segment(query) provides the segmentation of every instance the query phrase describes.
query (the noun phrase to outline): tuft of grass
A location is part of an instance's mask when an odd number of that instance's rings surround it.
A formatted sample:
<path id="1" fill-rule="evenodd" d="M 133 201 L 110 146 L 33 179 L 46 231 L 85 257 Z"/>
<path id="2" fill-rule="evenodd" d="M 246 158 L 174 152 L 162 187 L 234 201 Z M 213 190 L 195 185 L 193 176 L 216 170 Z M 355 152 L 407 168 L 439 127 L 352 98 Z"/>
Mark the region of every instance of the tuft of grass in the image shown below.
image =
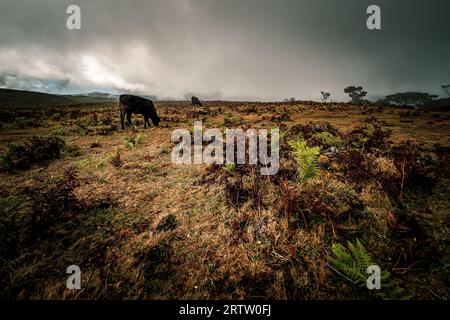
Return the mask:
<path id="1" fill-rule="evenodd" d="M 88 128 L 96 125 L 98 123 L 94 120 L 96 119 L 88 118 L 81 118 L 83 119 L 78 119 L 76 122 L 77 125 L 82 128 Z"/>
<path id="2" fill-rule="evenodd" d="M 144 139 L 143 135 L 139 134 L 137 134 L 134 139 L 134 144 L 137 145 L 142 144 L 144 140 Z"/>
<path id="3" fill-rule="evenodd" d="M 80 147 L 76 145 L 72 144 L 70 145 L 66 145 L 64 149 L 64 154 L 68 155 L 72 157 L 77 157 L 82 155 L 83 153 Z"/>
<path id="4" fill-rule="evenodd" d="M 103 171 L 105 166 L 105 165 L 104 161 L 99 161 L 97 164 L 97 169 L 101 171 Z"/>
<path id="5" fill-rule="evenodd" d="M 151 163 L 147 166 L 147 170 L 151 173 L 153 173 L 157 172 L 158 168 L 156 164 Z"/>
<path id="6" fill-rule="evenodd" d="M 88 155 L 76 161 L 75 164 L 78 169 L 82 169 L 86 168 L 90 166 L 92 162 L 92 160 L 91 156 Z"/>
<path id="7" fill-rule="evenodd" d="M 129 149 L 135 148 L 134 147 L 134 143 L 128 140 L 125 140 L 124 143 L 125 147 Z"/>
<path id="8" fill-rule="evenodd" d="M 233 116 L 228 114 L 224 114 L 223 122 L 222 126 L 227 127 L 236 126 L 244 124 L 245 122 L 243 118 L 237 116 Z"/>
<path id="9" fill-rule="evenodd" d="M 235 171 L 235 164 L 231 163 L 225 163 L 224 168 L 224 170 L 231 174 Z"/>
<path id="10" fill-rule="evenodd" d="M 138 145 L 143 143 L 144 139 L 143 135 L 139 134 L 135 135 L 137 136 L 127 138 L 125 139 L 124 144 L 126 148 L 133 148 Z"/>
<path id="11" fill-rule="evenodd" d="M 66 136 L 68 134 L 68 130 L 66 128 L 62 127 L 57 129 L 56 129 L 53 134 L 53 135 L 58 136 Z"/>
<path id="12" fill-rule="evenodd" d="M 116 152 L 116 153 L 109 154 L 108 157 L 109 162 L 115 167 L 118 168 L 122 166 L 122 163 L 120 153 L 118 149 Z"/>
<path id="13" fill-rule="evenodd" d="M 170 152 L 170 150 L 168 146 L 167 145 L 163 145 L 161 148 L 160 153 L 162 155 L 169 154 Z"/>
<path id="14" fill-rule="evenodd" d="M 16 197 L 12 196 L 7 196 L 9 197 L 0 197 L 0 218 L 12 211 L 17 209 L 19 207 L 20 203 L 20 202 Z"/>

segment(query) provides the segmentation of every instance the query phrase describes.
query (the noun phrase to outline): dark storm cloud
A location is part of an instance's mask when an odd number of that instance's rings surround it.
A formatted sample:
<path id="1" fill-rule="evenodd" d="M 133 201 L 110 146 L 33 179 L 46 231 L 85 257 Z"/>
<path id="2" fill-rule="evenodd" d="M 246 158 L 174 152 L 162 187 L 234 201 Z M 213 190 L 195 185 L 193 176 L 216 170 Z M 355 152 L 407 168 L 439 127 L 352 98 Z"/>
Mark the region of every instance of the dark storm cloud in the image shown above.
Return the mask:
<path id="1" fill-rule="evenodd" d="M 450 4 L 447 0 L 417 1 L 291 0 L 274 1 L 258 0 L 181 0 L 133 1 L 103 0 L 78 1 L 24 0 L 8 1 L 0 0 L 0 85 L 30 88 L 36 84 L 48 91 L 64 92 L 97 89 L 140 92 L 157 95 L 162 98 L 182 98 L 192 93 L 212 98 L 229 99 L 279 99 L 290 97 L 317 99 L 321 90 L 328 90 L 335 99 L 346 99 L 343 89 L 347 84 L 362 84 L 374 98 L 396 91 L 409 90 L 427 91 L 440 94 L 440 86 L 450 81 L 450 43 L 447 39 L 450 28 Z M 82 31 L 66 30 L 66 7 L 70 4 L 80 4 L 82 12 Z M 382 12 L 382 31 L 369 31 L 366 27 L 366 8 L 371 4 L 380 5 Z"/>

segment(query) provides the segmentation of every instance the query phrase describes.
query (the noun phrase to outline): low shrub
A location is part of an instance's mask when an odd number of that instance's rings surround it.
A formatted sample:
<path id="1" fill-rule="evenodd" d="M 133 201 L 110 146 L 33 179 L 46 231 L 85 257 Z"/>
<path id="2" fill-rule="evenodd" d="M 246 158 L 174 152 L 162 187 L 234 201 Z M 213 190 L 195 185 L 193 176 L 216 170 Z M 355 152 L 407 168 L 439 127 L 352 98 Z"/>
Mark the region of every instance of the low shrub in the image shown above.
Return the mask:
<path id="1" fill-rule="evenodd" d="M 36 136 L 24 142 L 22 145 L 8 144 L 6 153 L 2 155 L 0 160 L 1 164 L 1 169 L 4 171 L 11 172 L 17 170 L 24 170 L 29 169 L 32 165 L 44 163 L 59 158 L 66 142 L 60 138 L 55 136 L 47 137 L 42 137 Z"/>

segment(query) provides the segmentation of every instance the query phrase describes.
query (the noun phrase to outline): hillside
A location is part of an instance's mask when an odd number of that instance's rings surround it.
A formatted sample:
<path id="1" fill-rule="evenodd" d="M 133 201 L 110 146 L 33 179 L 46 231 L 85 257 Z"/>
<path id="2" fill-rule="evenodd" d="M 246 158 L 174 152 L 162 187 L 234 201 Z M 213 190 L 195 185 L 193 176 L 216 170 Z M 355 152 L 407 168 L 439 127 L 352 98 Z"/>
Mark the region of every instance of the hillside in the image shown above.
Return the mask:
<path id="1" fill-rule="evenodd" d="M 84 95 L 78 94 L 80 95 L 64 95 L 63 97 L 70 99 L 76 102 L 77 103 L 100 103 L 113 102 L 117 101 L 117 98 L 113 96 L 107 96 L 107 94 L 97 95 L 89 93 L 89 94 Z"/>
<path id="2" fill-rule="evenodd" d="M 78 103 L 73 99 L 70 99 L 66 97 L 62 96 L 55 95 L 36 92 L 18 90 L 4 89 L 0 89 L 1 108 L 18 108 L 41 107 L 48 106 L 65 105 L 74 104 Z"/>
<path id="3" fill-rule="evenodd" d="M 116 101 L 113 97 L 102 96 L 98 94 L 78 95 L 56 95 L 37 92 L 7 89 L 0 89 L 1 108 L 17 108 L 44 107 L 66 105 L 73 105 L 83 103 L 99 103 Z"/>

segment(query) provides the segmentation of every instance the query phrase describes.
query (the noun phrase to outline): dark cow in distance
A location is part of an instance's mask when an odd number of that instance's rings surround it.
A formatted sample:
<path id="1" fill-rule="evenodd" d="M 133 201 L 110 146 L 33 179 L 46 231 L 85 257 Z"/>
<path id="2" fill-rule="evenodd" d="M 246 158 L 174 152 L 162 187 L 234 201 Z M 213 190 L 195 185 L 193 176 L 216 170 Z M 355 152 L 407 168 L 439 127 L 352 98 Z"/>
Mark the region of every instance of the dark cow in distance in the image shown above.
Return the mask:
<path id="1" fill-rule="evenodd" d="M 160 119 L 157 114 L 155 107 L 152 101 L 138 96 L 130 95 L 121 95 L 119 98 L 119 104 L 121 123 L 121 127 L 123 131 L 124 127 L 124 120 L 126 115 L 127 122 L 130 127 L 132 125 L 131 118 L 132 114 L 142 114 L 144 117 L 144 128 L 147 128 L 147 122 L 150 127 L 149 117 L 155 126 L 159 126 Z"/>
<path id="2" fill-rule="evenodd" d="M 197 105 L 201 107 L 202 107 L 202 103 L 200 101 L 198 97 L 194 96 L 192 96 L 191 101 L 192 106 L 196 106 Z"/>

